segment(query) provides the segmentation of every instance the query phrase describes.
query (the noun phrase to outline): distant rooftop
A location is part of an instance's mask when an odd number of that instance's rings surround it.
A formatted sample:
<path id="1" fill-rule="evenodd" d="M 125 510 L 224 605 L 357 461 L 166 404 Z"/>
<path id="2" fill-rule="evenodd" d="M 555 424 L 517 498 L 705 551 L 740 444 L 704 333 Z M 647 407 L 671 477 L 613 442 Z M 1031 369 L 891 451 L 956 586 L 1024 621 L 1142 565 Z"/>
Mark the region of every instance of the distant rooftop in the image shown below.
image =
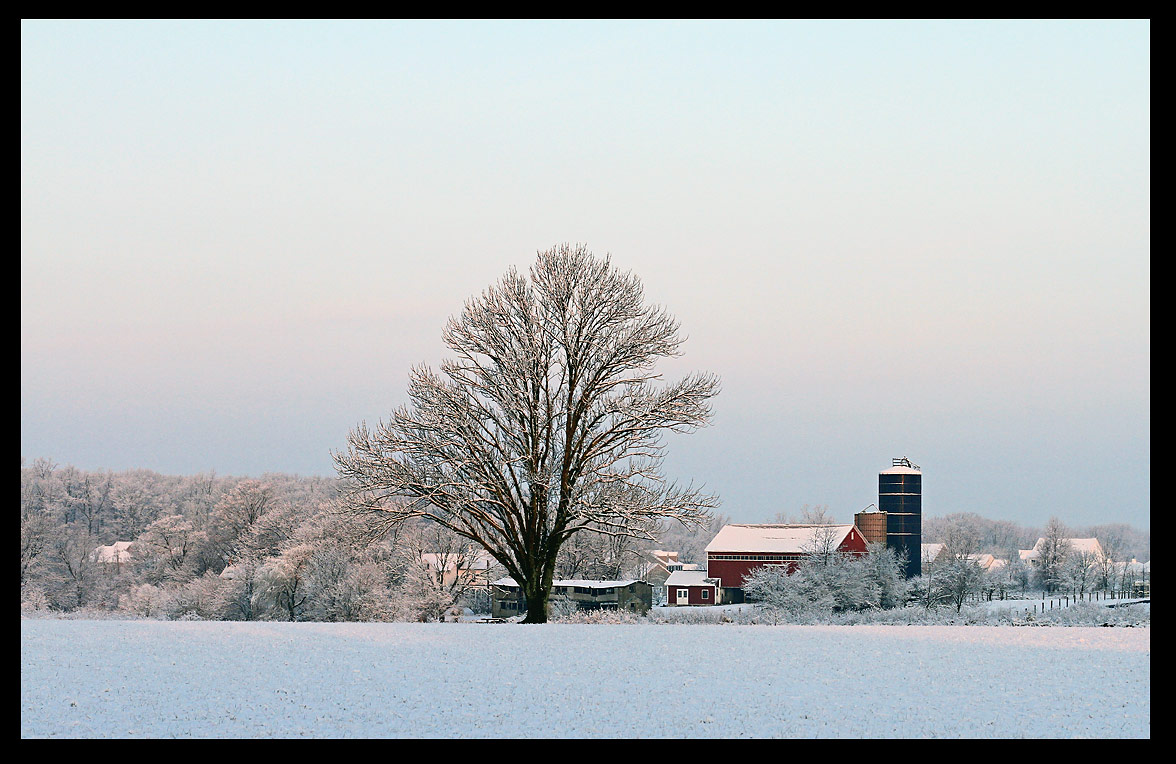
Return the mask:
<path id="1" fill-rule="evenodd" d="M 623 587 L 639 582 L 635 579 L 613 580 L 576 580 L 554 580 L 551 586 L 572 587 L 577 587 L 595 589 Z M 505 577 L 492 582 L 494 585 L 508 587 L 518 587 L 517 581 L 510 577 Z"/>

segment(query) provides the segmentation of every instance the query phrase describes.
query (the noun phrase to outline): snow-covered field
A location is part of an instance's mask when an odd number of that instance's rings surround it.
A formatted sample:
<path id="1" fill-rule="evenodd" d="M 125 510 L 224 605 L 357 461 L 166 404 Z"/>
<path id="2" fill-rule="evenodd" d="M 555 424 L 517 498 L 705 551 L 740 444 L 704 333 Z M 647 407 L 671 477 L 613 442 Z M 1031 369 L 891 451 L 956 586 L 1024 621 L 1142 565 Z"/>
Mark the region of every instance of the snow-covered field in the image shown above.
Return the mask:
<path id="1" fill-rule="evenodd" d="M 475 738 L 560 737 L 1150 737 L 1150 628 L 1042 628 L 931 626 L 780 626 L 425 624 L 355 624 L 21 620 L 21 737 L 452 737 Z"/>

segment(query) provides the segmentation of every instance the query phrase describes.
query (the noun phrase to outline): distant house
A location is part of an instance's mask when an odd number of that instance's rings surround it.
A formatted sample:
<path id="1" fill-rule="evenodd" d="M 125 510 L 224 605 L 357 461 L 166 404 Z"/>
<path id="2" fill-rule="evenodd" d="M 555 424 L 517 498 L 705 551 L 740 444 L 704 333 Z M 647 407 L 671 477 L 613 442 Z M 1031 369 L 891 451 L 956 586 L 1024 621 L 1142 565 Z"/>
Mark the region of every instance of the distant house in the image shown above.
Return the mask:
<path id="1" fill-rule="evenodd" d="M 655 587 L 662 587 L 673 572 L 683 570 L 701 570 L 702 566 L 697 563 L 682 562 L 679 558 L 679 553 L 675 551 L 655 550 L 649 550 L 639 554 L 638 561 L 624 573 L 634 579 L 646 581 Z"/>
<path id="2" fill-rule="evenodd" d="M 922 567 L 925 571 L 928 567 L 943 561 L 947 558 L 946 545 L 941 543 L 925 543 L 920 545 Z"/>
<path id="3" fill-rule="evenodd" d="M 133 542 L 127 541 L 117 541 L 112 544 L 96 547 L 91 553 L 91 559 L 99 565 L 112 566 L 117 570 L 121 570 L 122 566 L 130 563 L 132 559 L 129 549 Z"/>
<path id="4" fill-rule="evenodd" d="M 652 558 L 666 565 L 677 563 L 679 562 L 679 552 L 675 551 L 659 550 L 648 550 L 647 555 Z"/>
<path id="5" fill-rule="evenodd" d="M 652 607 L 652 587 L 648 582 L 630 579 L 616 580 L 576 580 L 557 580 L 553 582 L 549 605 L 561 600 L 572 603 L 580 610 L 623 610 L 643 615 Z M 527 602 L 521 588 L 513 578 L 505 577 L 492 582 L 491 615 L 498 618 L 507 618 L 527 612 Z"/>
<path id="6" fill-rule="evenodd" d="M 445 587 L 449 587 L 459 580 L 467 586 L 484 588 L 490 586 L 490 575 L 497 563 L 491 555 L 483 550 L 471 553 L 421 553 L 421 561 L 426 569 L 432 571 L 437 583 Z"/>
<path id="7" fill-rule="evenodd" d="M 678 552 L 659 550 L 648 550 L 638 554 L 637 562 L 624 572 L 635 579 L 647 581 L 653 586 L 659 586 L 663 584 L 673 570 L 681 565 L 678 561 Z"/>
<path id="8" fill-rule="evenodd" d="M 1150 596 L 1151 577 L 1150 572 L 1150 561 L 1140 562 L 1133 557 L 1129 562 L 1120 563 L 1115 566 L 1115 576 L 1121 587 L 1131 592 L 1133 596 Z"/>
<path id="9" fill-rule="evenodd" d="M 997 567 L 998 560 L 991 554 L 972 554 L 967 556 L 968 560 L 974 563 L 983 570 L 987 572 Z"/>
<path id="10" fill-rule="evenodd" d="M 666 604 L 673 606 L 692 606 L 721 604 L 721 583 L 719 579 L 708 577 L 706 571 L 697 569 L 693 570 L 678 570 L 671 573 L 665 582 Z"/>
<path id="11" fill-rule="evenodd" d="M 953 556 L 945 544 L 939 543 L 932 543 L 928 544 L 921 544 L 922 567 L 925 572 L 933 566 L 944 564 L 952 560 Z M 998 558 L 991 554 L 985 553 L 981 554 L 976 553 L 966 555 L 967 560 L 974 563 L 983 570 L 987 572 L 1004 567 L 1008 562 Z"/>
<path id="12" fill-rule="evenodd" d="M 1069 547 L 1072 552 L 1086 553 L 1093 555 L 1093 559 L 1102 559 L 1104 552 L 1097 538 L 1068 538 L 1062 540 L 1069 543 Z M 1027 564 L 1036 566 L 1039 562 L 1041 553 L 1046 543 L 1046 539 L 1042 537 L 1038 539 L 1033 548 L 1028 550 L 1019 550 L 1020 559 Z"/>
<path id="13" fill-rule="evenodd" d="M 785 566 L 792 568 L 815 553 L 826 551 L 862 555 L 867 553 L 867 542 L 858 528 L 852 524 L 731 524 L 723 527 L 705 549 L 707 556 L 707 577 L 718 579 L 722 588 L 733 590 L 722 594 L 723 601 L 742 601 L 742 589 L 744 578 L 758 568 L 768 566 Z"/>

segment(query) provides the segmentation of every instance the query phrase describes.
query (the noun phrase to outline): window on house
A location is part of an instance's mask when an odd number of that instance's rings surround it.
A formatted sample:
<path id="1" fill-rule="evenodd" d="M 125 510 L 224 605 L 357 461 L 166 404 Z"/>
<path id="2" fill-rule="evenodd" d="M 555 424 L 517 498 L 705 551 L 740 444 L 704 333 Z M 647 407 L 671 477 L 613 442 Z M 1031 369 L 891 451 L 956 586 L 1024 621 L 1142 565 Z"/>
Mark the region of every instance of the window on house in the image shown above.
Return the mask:
<path id="1" fill-rule="evenodd" d="M 709 598 L 710 591 L 704 588 L 701 592 L 701 599 L 706 600 L 710 599 Z"/>

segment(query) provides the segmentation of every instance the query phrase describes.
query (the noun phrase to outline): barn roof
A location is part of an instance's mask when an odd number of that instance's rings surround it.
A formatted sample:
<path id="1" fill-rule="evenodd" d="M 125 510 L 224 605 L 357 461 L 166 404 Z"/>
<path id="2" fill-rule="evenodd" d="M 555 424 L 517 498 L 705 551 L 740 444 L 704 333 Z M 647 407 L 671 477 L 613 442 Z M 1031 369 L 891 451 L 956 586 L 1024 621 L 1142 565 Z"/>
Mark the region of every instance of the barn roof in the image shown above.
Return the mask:
<path id="1" fill-rule="evenodd" d="M 705 552 L 791 553 L 804 553 L 812 551 L 821 533 L 832 529 L 839 546 L 856 526 L 849 524 L 842 525 L 818 524 L 733 524 L 724 526 L 706 547 Z"/>

